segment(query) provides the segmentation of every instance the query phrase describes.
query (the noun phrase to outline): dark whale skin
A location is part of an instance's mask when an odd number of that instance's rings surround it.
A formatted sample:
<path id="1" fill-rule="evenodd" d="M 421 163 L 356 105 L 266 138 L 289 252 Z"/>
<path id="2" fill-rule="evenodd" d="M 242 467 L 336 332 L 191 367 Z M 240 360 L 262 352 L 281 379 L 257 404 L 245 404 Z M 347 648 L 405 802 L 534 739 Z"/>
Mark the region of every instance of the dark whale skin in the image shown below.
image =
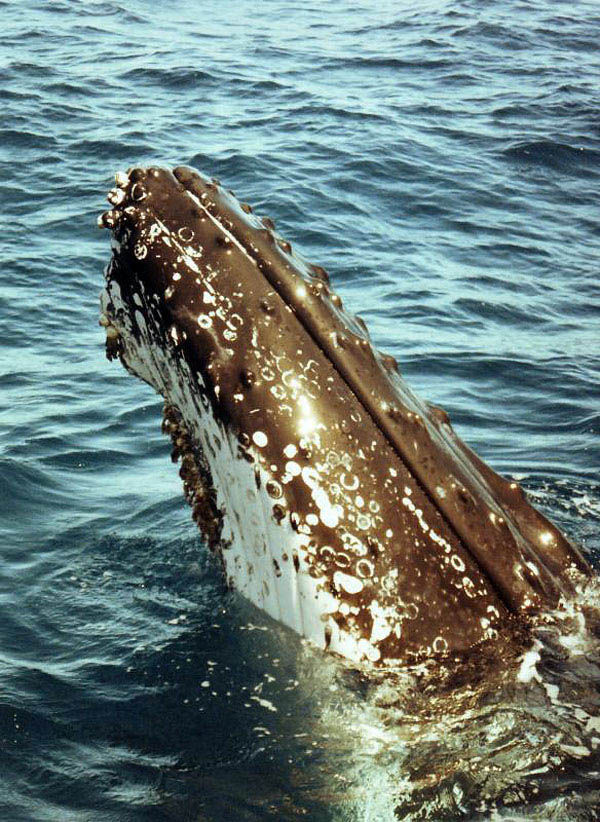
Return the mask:
<path id="1" fill-rule="evenodd" d="M 198 418 L 210 414 L 219 426 L 218 440 L 234 437 L 238 448 L 231 460 L 253 466 L 258 492 L 268 499 L 268 513 L 284 534 L 295 533 L 303 545 L 292 555 L 269 544 L 275 567 L 289 561 L 303 590 L 302 574 L 340 606 L 320 615 L 324 633 L 292 625 L 323 647 L 375 662 L 416 659 L 466 650 L 493 638 L 528 614 L 555 606 L 573 591 L 573 580 L 590 571 L 578 549 L 528 501 L 520 486 L 497 475 L 456 436 L 445 412 L 418 399 L 401 378 L 394 359 L 375 350 L 363 322 L 345 311 L 324 270 L 298 257 L 266 217 L 261 219 L 217 182 L 186 166 L 173 170 L 136 168 L 121 176 L 109 198 L 115 207 L 99 220 L 113 231 L 114 243 L 104 306 L 111 332 L 107 350 L 163 394 L 188 443 L 190 470 L 212 497 L 212 517 L 198 517 L 233 584 L 253 572 L 253 563 L 230 572 L 227 543 L 220 544 L 220 519 L 244 514 L 222 501 L 207 440 L 203 446 L 194 440 L 189 408 L 178 407 L 172 396 L 182 380 L 195 398 Z M 174 368 L 162 367 L 160 380 L 147 378 L 133 350 L 167 355 Z M 292 624 L 280 595 L 278 617 Z"/>

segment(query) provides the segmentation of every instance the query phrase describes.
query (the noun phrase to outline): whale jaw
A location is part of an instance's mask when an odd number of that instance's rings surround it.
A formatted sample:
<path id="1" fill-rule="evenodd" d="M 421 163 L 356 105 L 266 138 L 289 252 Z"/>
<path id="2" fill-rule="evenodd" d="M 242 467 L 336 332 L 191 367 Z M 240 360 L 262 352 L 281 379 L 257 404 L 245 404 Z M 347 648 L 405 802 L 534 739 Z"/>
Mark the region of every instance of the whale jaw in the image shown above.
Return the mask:
<path id="1" fill-rule="evenodd" d="M 131 303 L 124 298 L 115 271 L 108 267 L 106 287 L 101 296 L 102 317 L 108 321 L 107 358 L 119 357 L 126 369 L 150 385 L 165 398 L 162 430 L 170 435 L 173 445 L 172 457 L 181 461 L 180 475 L 183 481 L 185 496 L 193 511 L 193 517 L 214 554 L 218 557 L 228 584 L 272 617 L 288 626 L 320 648 L 327 649 L 355 662 L 381 660 L 381 654 L 371 640 L 343 628 L 339 616 L 350 616 L 353 608 L 338 599 L 326 576 L 313 571 L 314 551 L 309 534 L 293 526 L 293 519 L 281 514 L 283 507 L 273 510 L 283 496 L 273 496 L 273 484 L 278 482 L 274 473 L 263 465 L 256 445 L 224 423 L 220 414 L 214 412 L 207 387 L 199 372 L 194 373 L 176 348 L 162 340 L 163 328 L 145 321 L 153 312 L 143 312 L 148 296 L 140 283 Z"/>
<path id="2" fill-rule="evenodd" d="M 575 567 L 585 571 L 587 565 L 556 529 L 521 498 L 519 490 L 496 475 L 455 436 L 443 412 L 426 407 L 405 386 L 390 359 L 373 351 L 362 323 L 344 312 L 322 269 L 303 262 L 274 231 L 270 221 L 258 218 L 214 182 L 186 168 L 174 171 L 135 169 L 120 177 L 109 198 L 115 207 L 99 221 L 113 231 L 113 254 L 102 299 L 103 322 L 107 327 L 107 352 L 166 398 L 165 427 L 174 439 L 175 454 L 181 457 L 185 493 L 210 547 L 220 558 L 229 583 L 263 610 L 317 644 L 353 660 L 385 663 L 464 651 L 507 630 L 515 614 L 556 603 Z M 528 531 L 547 536 L 545 557 L 528 540 Z"/>

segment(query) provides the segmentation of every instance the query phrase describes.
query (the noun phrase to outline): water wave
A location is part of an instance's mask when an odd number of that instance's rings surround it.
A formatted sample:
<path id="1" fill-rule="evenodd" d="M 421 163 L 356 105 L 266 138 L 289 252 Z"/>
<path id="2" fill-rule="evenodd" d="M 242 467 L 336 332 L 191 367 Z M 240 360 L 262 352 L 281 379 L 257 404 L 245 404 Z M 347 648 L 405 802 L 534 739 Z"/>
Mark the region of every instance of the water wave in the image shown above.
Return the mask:
<path id="1" fill-rule="evenodd" d="M 348 308 L 366 317 L 375 344 L 397 357 L 408 381 L 423 397 L 447 408 L 458 432 L 501 472 L 520 481 L 536 505 L 562 527 L 598 566 L 600 555 L 597 214 L 600 132 L 597 121 L 598 15 L 595 4 L 527 3 L 424 2 L 411 9 L 390 3 L 289 5 L 270 0 L 259 7 L 214 2 L 165 4 L 91 0 L 1 2 L 4 32 L 0 79 L 1 196 L 0 527 L 3 551 L 0 575 L 0 816 L 8 820 L 264 820 L 520 819 L 592 820 L 598 803 L 598 599 L 593 587 L 557 613 L 543 615 L 533 636 L 499 661 L 492 652 L 440 668 L 406 669 L 384 679 L 316 652 L 226 589 L 181 500 L 180 481 L 159 430 L 160 402 L 104 357 L 96 303 L 109 248 L 94 225 L 114 172 L 137 163 L 191 164 L 219 177 L 279 228 L 308 259 L 327 267 Z"/>

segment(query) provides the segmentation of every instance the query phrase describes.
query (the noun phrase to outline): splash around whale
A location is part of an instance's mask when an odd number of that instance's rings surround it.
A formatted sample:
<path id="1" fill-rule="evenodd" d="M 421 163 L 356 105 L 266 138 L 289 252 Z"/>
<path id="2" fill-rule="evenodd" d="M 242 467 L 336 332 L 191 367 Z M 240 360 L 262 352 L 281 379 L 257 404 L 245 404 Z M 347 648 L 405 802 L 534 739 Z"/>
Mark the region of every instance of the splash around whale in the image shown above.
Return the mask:
<path id="1" fill-rule="evenodd" d="M 527 623 L 528 616 L 569 597 L 577 580 L 590 574 L 587 562 L 565 536 L 528 502 L 520 486 L 497 475 L 456 436 L 444 411 L 420 401 L 401 379 L 395 360 L 373 348 L 363 321 L 345 311 L 324 270 L 303 260 L 277 232 L 269 218 L 260 218 L 217 182 L 186 166 L 170 170 L 152 167 L 116 174 L 116 187 L 107 195 L 112 207 L 98 222 L 112 231 L 112 255 L 101 300 L 109 360 L 114 358 L 165 397 L 164 428 L 171 435 L 188 502 L 210 548 L 220 560 L 227 581 L 254 604 L 316 644 L 354 661 L 384 665 L 465 651 Z"/>

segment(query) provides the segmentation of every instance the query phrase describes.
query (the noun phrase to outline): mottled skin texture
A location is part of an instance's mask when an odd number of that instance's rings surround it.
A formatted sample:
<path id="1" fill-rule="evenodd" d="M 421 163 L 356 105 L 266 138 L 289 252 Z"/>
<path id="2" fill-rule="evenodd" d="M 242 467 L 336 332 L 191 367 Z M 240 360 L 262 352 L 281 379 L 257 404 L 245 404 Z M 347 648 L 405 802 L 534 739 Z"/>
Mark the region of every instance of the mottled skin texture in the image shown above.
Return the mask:
<path id="1" fill-rule="evenodd" d="M 589 570 L 585 561 L 559 530 L 528 503 L 521 487 L 498 476 L 455 436 L 445 413 L 418 400 L 399 375 L 395 361 L 373 349 L 362 321 L 345 312 L 323 269 L 305 263 L 275 232 L 271 221 L 257 217 L 219 184 L 186 167 L 175 169 L 134 169 L 117 179 L 118 186 L 108 197 L 116 207 L 100 219 L 116 238 L 104 303 L 110 356 L 120 355 L 124 365 L 163 393 L 169 404 L 169 424 L 182 441 L 182 474 L 196 518 L 222 562 L 233 585 L 254 567 L 230 569 L 227 544 L 219 544 L 221 518 L 246 516 L 228 500 L 227 489 L 214 488 L 213 473 L 221 441 L 203 448 L 194 439 L 190 408 L 177 408 L 173 382 L 184 380 L 198 402 L 197 411 L 215 417 L 224 438 L 237 437 L 237 460 L 254 465 L 257 492 L 268 500 L 270 516 L 281 527 L 281 545 L 264 547 L 272 554 L 276 577 L 282 563 L 291 562 L 297 575 L 309 575 L 333 603 L 322 617 L 322 636 L 306 631 L 317 644 L 328 647 L 333 630 L 353 638 L 351 657 L 380 661 L 417 658 L 463 650 L 490 639 L 519 616 L 555 604 L 571 590 L 571 577 Z M 139 363 L 152 358 L 154 349 L 174 364 L 151 379 Z"/>

